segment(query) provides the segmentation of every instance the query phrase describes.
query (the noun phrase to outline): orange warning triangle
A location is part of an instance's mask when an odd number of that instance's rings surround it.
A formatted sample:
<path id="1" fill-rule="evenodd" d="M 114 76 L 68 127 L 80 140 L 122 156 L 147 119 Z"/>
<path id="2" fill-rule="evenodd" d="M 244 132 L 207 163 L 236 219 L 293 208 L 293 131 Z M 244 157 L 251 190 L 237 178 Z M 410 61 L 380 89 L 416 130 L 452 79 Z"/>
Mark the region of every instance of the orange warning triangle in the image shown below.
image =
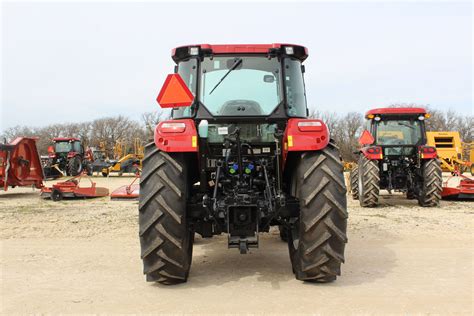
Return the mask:
<path id="1" fill-rule="evenodd" d="M 194 99 L 194 97 L 192 93 L 189 89 L 184 81 L 179 74 L 169 74 L 166 79 L 163 85 L 157 98 L 157 101 L 162 108 L 186 107 L 191 105 Z"/>
<path id="2" fill-rule="evenodd" d="M 359 139 L 359 144 L 363 146 L 366 145 L 370 145 L 374 143 L 374 138 L 371 133 L 367 130 L 364 130 Z"/>

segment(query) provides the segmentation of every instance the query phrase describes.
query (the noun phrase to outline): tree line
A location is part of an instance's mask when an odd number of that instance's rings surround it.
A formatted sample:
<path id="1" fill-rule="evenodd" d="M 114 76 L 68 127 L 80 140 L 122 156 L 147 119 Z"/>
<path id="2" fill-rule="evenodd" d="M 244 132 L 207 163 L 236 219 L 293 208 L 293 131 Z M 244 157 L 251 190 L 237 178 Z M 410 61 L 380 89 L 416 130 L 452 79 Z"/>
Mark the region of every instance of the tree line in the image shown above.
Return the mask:
<path id="1" fill-rule="evenodd" d="M 43 127 L 16 126 L 5 130 L 1 136 L 2 140 L 10 141 L 19 136 L 30 136 L 38 137 L 37 145 L 40 154 L 45 155 L 53 137 L 75 137 L 81 139 L 86 147 L 99 147 L 101 143 L 104 143 L 109 155 L 113 154 L 113 146 L 118 140 L 126 143 L 126 151 L 131 152 L 133 148 L 134 139 L 138 138 L 145 143 L 153 139 L 154 128 L 159 121 L 169 119 L 169 111 L 158 111 L 143 113 L 140 121 L 133 120 L 123 116 L 110 117 L 98 119 L 88 122 L 53 124 Z M 331 112 L 311 111 L 310 117 L 322 119 L 328 125 L 331 135 L 340 148 L 342 157 L 346 161 L 355 161 L 356 157 L 354 152 L 358 147 L 358 138 L 365 125 L 364 114 L 358 112 L 340 113 Z M 474 137 L 474 117 L 470 115 L 462 115 L 451 110 L 445 111 L 436 110 L 425 106 L 431 115 L 426 121 L 427 131 L 459 131 L 463 142 L 472 142 Z M 397 104 L 392 106 L 399 106 L 412 107 L 418 105 L 412 104 Z"/>
<path id="2" fill-rule="evenodd" d="M 48 148 L 52 143 L 52 139 L 56 137 L 73 137 L 81 139 L 85 148 L 90 147 L 98 148 L 103 144 L 109 157 L 113 157 L 113 148 L 117 141 L 122 141 L 125 145 L 127 153 L 132 151 L 135 138 L 146 141 L 146 132 L 142 123 L 120 115 L 119 116 L 103 118 L 87 122 L 53 124 L 43 127 L 16 126 L 5 130 L 2 135 L 2 140 L 10 141 L 19 136 L 34 137 L 38 137 L 37 146 L 38 150 L 41 155 L 47 154 Z"/>

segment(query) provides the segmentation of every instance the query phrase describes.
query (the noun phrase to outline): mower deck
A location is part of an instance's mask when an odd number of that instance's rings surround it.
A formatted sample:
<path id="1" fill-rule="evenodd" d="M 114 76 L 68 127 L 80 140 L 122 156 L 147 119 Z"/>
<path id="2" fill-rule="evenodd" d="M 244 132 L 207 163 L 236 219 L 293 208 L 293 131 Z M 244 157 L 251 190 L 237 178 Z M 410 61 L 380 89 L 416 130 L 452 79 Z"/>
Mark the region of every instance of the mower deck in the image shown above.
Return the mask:
<path id="1" fill-rule="evenodd" d="M 464 176 L 460 176 L 464 178 L 462 179 L 457 187 L 448 187 L 448 181 L 452 178 L 450 178 L 444 183 L 442 193 L 442 199 L 458 199 L 463 200 L 470 199 L 474 199 L 474 179 L 469 178 Z"/>
<path id="2" fill-rule="evenodd" d="M 111 193 L 110 196 L 112 200 L 137 200 L 139 197 L 139 191 L 140 187 L 138 183 L 134 183 L 141 177 L 138 174 L 134 179 L 129 185 L 125 185 L 118 188 Z"/>
<path id="3" fill-rule="evenodd" d="M 66 181 L 56 183 L 50 187 L 44 187 L 41 191 L 41 197 L 46 198 L 44 199 L 50 198 L 54 201 L 59 201 L 65 198 L 86 198 L 103 197 L 109 195 L 109 189 L 102 187 L 96 187 L 96 183 L 89 179 L 91 183 L 91 187 L 80 187 L 80 182 L 82 175 L 80 175 L 70 179 Z"/>

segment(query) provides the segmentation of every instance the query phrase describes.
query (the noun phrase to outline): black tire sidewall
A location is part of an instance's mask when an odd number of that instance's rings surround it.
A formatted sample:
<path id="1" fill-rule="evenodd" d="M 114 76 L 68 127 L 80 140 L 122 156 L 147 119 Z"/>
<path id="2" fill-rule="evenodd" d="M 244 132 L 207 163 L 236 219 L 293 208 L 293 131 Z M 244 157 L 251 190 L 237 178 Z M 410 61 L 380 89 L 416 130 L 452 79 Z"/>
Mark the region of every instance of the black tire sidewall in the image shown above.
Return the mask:
<path id="1" fill-rule="evenodd" d="M 51 199 L 56 202 L 59 201 L 61 201 L 63 199 L 63 195 L 61 191 L 57 189 L 53 189 L 53 191 L 51 193 Z"/>

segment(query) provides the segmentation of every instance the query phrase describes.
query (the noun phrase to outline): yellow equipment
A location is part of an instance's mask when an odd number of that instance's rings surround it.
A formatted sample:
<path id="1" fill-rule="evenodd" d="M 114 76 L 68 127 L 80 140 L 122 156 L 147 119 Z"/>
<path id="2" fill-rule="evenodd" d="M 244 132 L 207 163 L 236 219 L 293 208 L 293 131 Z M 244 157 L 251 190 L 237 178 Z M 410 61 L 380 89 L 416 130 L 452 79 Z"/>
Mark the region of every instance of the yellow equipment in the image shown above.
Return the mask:
<path id="1" fill-rule="evenodd" d="M 464 153 L 470 152 L 469 153 L 469 157 L 470 157 L 469 161 L 470 165 L 470 172 L 473 177 L 474 175 L 474 142 L 470 142 L 472 143 L 464 143 L 463 145 L 463 149 Z"/>
<path id="2" fill-rule="evenodd" d="M 459 132 L 449 131 L 435 132 L 427 132 L 427 145 L 436 147 L 438 156 L 440 160 L 443 171 L 455 174 L 462 173 L 468 168 L 472 168 L 472 149 L 471 152 L 471 160 L 470 162 L 463 160 L 463 144 L 462 144 Z"/>
<path id="3" fill-rule="evenodd" d="M 404 136 L 402 131 L 378 131 L 377 134 L 377 142 L 383 142 L 383 140 L 391 139 L 398 140 L 404 140 Z"/>
<path id="4" fill-rule="evenodd" d="M 104 177 L 109 175 L 112 172 L 117 172 L 120 177 L 124 173 L 135 173 L 141 169 L 142 165 L 142 160 L 144 156 L 144 146 L 139 138 L 135 138 L 134 141 L 133 152 L 126 154 L 126 142 L 122 140 L 117 141 L 114 147 L 114 158 L 117 160 L 111 161 L 111 166 L 102 169 L 102 174 Z"/>
<path id="5" fill-rule="evenodd" d="M 355 162 L 351 162 L 343 161 L 343 165 L 344 171 L 349 171 L 353 169 L 356 165 L 356 163 Z"/>

